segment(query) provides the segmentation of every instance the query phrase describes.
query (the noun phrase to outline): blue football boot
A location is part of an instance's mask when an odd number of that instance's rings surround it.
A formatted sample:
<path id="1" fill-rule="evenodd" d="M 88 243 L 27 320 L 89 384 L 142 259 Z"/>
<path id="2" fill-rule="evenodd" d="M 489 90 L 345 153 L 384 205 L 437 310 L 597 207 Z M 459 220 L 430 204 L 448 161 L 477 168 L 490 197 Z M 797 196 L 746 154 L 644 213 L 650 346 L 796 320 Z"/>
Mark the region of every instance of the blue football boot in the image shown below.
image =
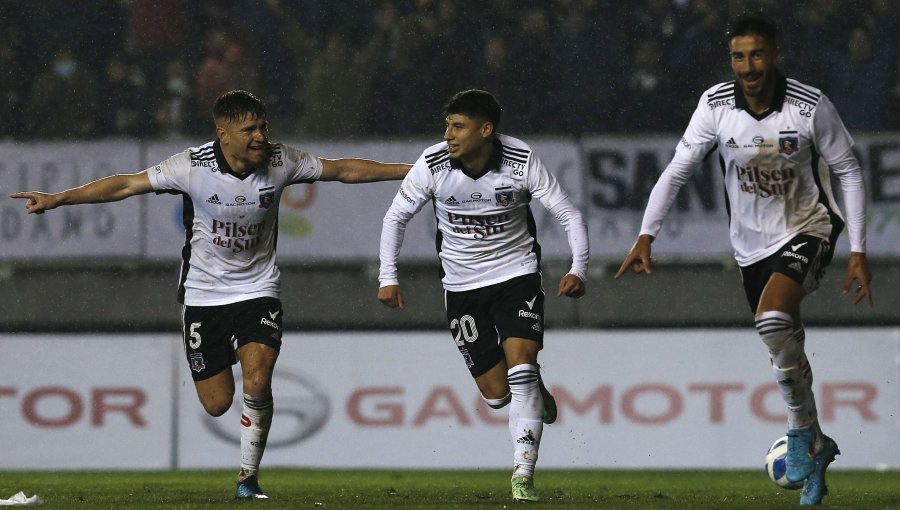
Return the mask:
<path id="1" fill-rule="evenodd" d="M 236 493 L 236 499 L 268 499 L 268 497 L 261 488 L 258 483 L 257 477 L 254 475 L 242 481 L 237 482 Z"/>
<path id="2" fill-rule="evenodd" d="M 814 447 L 815 431 L 813 427 L 798 429 L 791 429 L 787 431 L 788 443 L 788 452 L 785 459 L 787 480 L 791 483 L 800 482 L 808 478 L 815 468 L 815 454 Z"/>
<path id="3" fill-rule="evenodd" d="M 800 505 L 816 505 L 820 504 L 823 498 L 828 493 L 825 478 L 825 473 L 829 464 L 835 460 L 835 456 L 841 453 L 838 447 L 834 440 L 824 435 L 824 448 L 816 453 L 814 461 L 814 469 L 804 483 L 801 494 Z"/>

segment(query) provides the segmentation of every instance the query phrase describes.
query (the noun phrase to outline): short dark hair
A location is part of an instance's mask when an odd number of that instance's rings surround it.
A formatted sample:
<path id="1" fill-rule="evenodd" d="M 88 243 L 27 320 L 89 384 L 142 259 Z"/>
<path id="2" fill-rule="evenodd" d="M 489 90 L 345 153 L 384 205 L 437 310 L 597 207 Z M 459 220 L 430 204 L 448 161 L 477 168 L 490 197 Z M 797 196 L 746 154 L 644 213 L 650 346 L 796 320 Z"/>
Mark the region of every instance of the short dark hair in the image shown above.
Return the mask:
<path id="1" fill-rule="evenodd" d="M 484 119 L 494 124 L 495 128 L 499 125 L 501 114 L 501 108 L 495 97 L 489 92 L 477 89 L 470 89 L 459 92 L 452 97 L 444 107 L 444 117 L 453 114 L 461 114 L 470 117 Z"/>
<path id="2" fill-rule="evenodd" d="M 267 117 L 267 112 L 266 107 L 261 100 L 251 93 L 243 90 L 232 90 L 221 95 L 217 98 L 213 107 L 213 116 L 215 120 L 223 119 L 229 122 L 237 121 L 242 119 L 248 114 L 254 117 Z"/>
<path id="3" fill-rule="evenodd" d="M 770 17 L 762 12 L 745 12 L 733 20 L 729 25 L 726 31 L 726 43 L 729 44 L 732 39 L 737 36 L 756 35 L 760 36 L 767 40 L 773 47 L 777 47 L 777 23 Z"/>

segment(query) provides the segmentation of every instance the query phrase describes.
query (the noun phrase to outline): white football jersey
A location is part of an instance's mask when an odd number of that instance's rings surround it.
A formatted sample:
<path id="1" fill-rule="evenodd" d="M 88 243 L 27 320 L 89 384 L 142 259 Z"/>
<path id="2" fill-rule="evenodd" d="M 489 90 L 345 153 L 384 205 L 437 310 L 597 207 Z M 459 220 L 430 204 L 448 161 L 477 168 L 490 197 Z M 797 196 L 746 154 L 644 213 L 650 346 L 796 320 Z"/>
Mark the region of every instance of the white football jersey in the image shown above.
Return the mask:
<path id="1" fill-rule="evenodd" d="M 791 238 L 802 233 L 824 238 L 835 238 L 845 224 L 831 190 L 829 168 L 840 180 L 845 204 L 851 251 L 865 252 L 865 195 L 861 169 L 852 151 L 853 142 L 829 99 L 819 90 L 778 74 L 773 108 L 759 116 L 747 108 L 746 100 L 737 82 L 720 83 L 704 92 L 672 159 L 652 191 L 642 224 L 641 233 L 656 236 L 678 191 L 700 161 L 717 147 L 723 172 L 730 223 L 730 237 L 738 265 L 746 266 L 766 258 Z"/>
<path id="2" fill-rule="evenodd" d="M 153 189 L 158 193 L 168 192 L 182 194 L 184 202 L 185 245 L 182 251 L 183 260 L 179 286 L 179 302 L 193 306 L 221 305 L 261 297 L 279 297 L 279 270 L 275 263 L 279 203 L 284 187 L 291 184 L 316 181 L 323 171 L 321 160 L 297 149 L 279 144 L 271 144 L 272 152 L 268 165 L 243 176 L 234 173 L 222 154 L 219 141 L 186 150 L 167 159 L 147 170 Z"/>
<path id="3" fill-rule="evenodd" d="M 588 262 L 588 237 L 584 220 L 556 179 L 523 141 L 504 135 L 497 135 L 488 171 L 476 180 L 467 176 L 455 160 L 451 160 L 446 141 L 426 149 L 408 173 L 384 218 L 380 249 L 381 267 L 379 279 L 381 286 L 398 284 L 397 261 L 407 222 L 427 203 L 432 203 L 437 222 L 436 246 L 442 265 L 442 284 L 447 291 L 462 291 L 483 287 L 539 271 L 541 248 L 537 240 L 535 222 L 528 204 L 536 197 L 565 227 L 574 258 L 570 272 L 585 281 Z"/>

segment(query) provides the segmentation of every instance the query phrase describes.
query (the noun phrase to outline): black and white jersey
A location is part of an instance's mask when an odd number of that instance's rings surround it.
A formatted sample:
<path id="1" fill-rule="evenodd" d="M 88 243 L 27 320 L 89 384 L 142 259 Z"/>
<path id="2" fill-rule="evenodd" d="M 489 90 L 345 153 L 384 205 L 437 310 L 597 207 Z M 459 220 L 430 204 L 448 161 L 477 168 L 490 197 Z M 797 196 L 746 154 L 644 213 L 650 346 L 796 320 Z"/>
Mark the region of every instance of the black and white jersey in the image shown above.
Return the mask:
<path id="1" fill-rule="evenodd" d="M 457 160 L 450 158 L 446 141 L 427 149 L 411 168 L 384 218 L 380 250 L 381 265 L 379 279 L 381 286 L 398 284 L 397 260 L 408 221 L 428 203 L 432 203 L 437 222 L 436 246 L 442 265 L 442 280 L 444 288 L 451 291 L 464 291 L 499 283 L 515 277 L 539 271 L 541 249 L 536 236 L 535 223 L 529 205 L 532 198 L 537 198 L 565 227 L 573 258 L 570 272 L 585 281 L 588 262 L 588 237 L 584 219 L 556 179 L 523 141 L 504 135 L 497 135 L 488 171 L 475 180 L 464 173 Z"/>
<path id="2" fill-rule="evenodd" d="M 730 237 L 738 265 L 747 266 L 774 253 L 791 238 L 799 234 L 807 234 L 826 239 L 839 233 L 845 224 L 831 190 L 829 169 L 839 177 L 846 209 L 851 251 L 865 252 L 865 199 L 863 178 L 860 166 L 852 151 L 853 142 L 830 100 L 819 90 L 778 74 L 773 108 L 758 116 L 748 108 L 744 95 L 736 82 L 721 83 L 704 92 L 672 159 L 652 191 L 642 224 L 641 233 L 656 236 L 678 191 L 701 160 L 717 147 L 723 172 L 730 223 Z"/>
<path id="3" fill-rule="evenodd" d="M 318 180 L 323 169 L 321 160 L 297 149 L 279 144 L 271 144 L 272 153 L 268 165 L 243 176 L 235 175 L 223 155 L 219 143 L 215 141 L 178 153 L 146 171 L 155 191 L 183 194 L 186 236 L 179 288 L 179 302 L 193 306 L 221 305 L 261 297 L 279 297 L 279 270 L 275 263 L 278 211 L 282 191 L 287 185 Z"/>

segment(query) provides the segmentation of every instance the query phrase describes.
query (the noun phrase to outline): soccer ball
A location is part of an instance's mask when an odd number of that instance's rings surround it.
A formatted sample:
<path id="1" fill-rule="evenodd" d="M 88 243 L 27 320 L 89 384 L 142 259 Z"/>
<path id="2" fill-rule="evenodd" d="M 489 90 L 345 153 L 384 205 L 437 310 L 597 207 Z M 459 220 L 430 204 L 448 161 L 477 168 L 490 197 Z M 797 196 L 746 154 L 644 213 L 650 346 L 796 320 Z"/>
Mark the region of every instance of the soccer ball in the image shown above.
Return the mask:
<path id="1" fill-rule="evenodd" d="M 788 450 L 788 440 L 787 436 L 783 436 L 774 442 L 767 452 L 765 459 L 765 469 L 770 479 L 776 484 L 784 489 L 793 490 L 800 489 L 803 485 L 802 481 L 793 483 L 789 482 L 786 476 L 786 458 Z"/>

